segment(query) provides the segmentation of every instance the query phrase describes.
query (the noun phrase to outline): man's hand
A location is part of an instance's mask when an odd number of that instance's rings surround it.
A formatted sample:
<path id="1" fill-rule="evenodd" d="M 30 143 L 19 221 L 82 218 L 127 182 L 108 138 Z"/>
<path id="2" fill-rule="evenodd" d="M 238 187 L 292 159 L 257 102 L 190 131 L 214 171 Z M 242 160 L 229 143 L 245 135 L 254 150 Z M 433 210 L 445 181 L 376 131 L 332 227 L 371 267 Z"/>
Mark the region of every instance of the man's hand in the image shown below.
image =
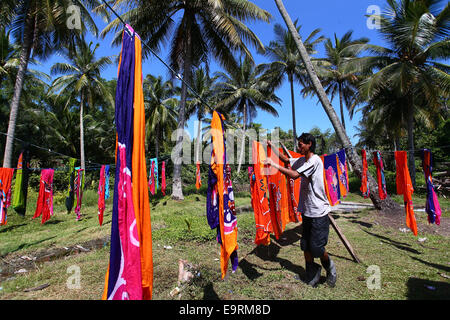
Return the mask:
<path id="1" fill-rule="evenodd" d="M 274 166 L 275 162 L 270 158 L 266 158 L 263 162 L 264 165 L 273 166 Z"/>

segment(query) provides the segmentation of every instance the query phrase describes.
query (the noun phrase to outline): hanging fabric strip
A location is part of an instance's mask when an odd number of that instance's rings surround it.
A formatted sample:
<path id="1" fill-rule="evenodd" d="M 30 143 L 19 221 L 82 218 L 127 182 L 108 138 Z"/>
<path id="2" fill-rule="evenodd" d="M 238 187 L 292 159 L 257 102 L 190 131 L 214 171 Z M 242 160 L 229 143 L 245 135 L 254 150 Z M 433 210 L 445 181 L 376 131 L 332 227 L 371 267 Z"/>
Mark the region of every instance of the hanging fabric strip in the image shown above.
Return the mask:
<path id="1" fill-rule="evenodd" d="M 9 168 L 0 168 L 0 225 L 4 225 L 7 224 L 7 209 L 9 205 L 8 202 L 8 194 L 10 194 L 11 190 L 11 186 L 14 170 L 15 169 Z"/>
<path id="2" fill-rule="evenodd" d="M 12 206 L 15 211 L 22 216 L 25 216 L 28 188 L 29 164 L 29 152 L 26 148 L 20 155 L 19 157 L 16 174 L 15 185 L 12 202 Z"/>
<path id="3" fill-rule="evenodd" d="M 76 198 L 76 205 L 75 209 L 76 219 L 77 221 L 81 219 L 81 211 L 82 201 L 84 186 L 84 169 L 82 169 L 78 167 L 79 168 L 75 168 L 75 179 L 74 190 Z"/>
<path id="4" fill-rule="evenodd" d="M 110 171 L 109 173 L 110 167 L 110 165 L 105 165 L 105 200 L 109 198 L 110 198 L 109 185 Z"/>
<path id="5" fill-rule="evenodd" d="M 196 189 L 199 190 L 202 184 L 201 181 L 200 166 L 200 162 L 197 162 L 196 165 Z"/>
<path id="6" fill-rule="evenodd" d="M 152 158 L 151 160 L 150 158 L 151 169 L 151 173 L 152 185 L 150 185 L 150 180 L 149 183 L 149 188 L 152 195 L 156 194 L 158 189 L 159 184 L 158 183 L 159 178 L 158 175 L 158 162 L 157 158 Z"/>
<path id="7" fill-rule="evenodd" d="M 432 224 L 436 222 L 436 225 L 440 225 L 441 211 L 440 205 L 438 199 L 433 183 L 432 178 L 432 155 L 431 150 L 427 149 L 421 150 L 422 165 L 427 186 L 427 191 L 426 204 L 425 209 L 428 215 L 428 222 Z"/>
<path id="8" fill-rule="evenodd" d="M 378 190 L 380 199 L 382 200 L 386 199 L 387 195 L 385 178 L 383 161 L 381 155 L 379 151 L 374 151 L 373 154 L 373 160 L 377 170 L 377 174 Z"/>
<path id="9" fill-rule="evenodd" d="M 289 208 L 289 221 L 296 223 L 302 221 L 302 217 L 300 209 L 300 201 L 299 203 L 301 188 L 301 184 L 302 178 L 300 177 L 296 179 L 287 178 L 288 182 L 287 186 L 290 196 L 290 200 L 288 204 Z M 289 169 L 295 170 L 299 167 L 304 160 L 304 156 L 298 153 L 288 150 L 290 157 L 292 157 L 288 166 Z"/>
<path id="10" fill-rule="evenodd" d="M 339 183 L 339 188 L 340 196 L 341 200 L 346 197 L 349 191 L 348 173 L 347 166 L 345 150 L 343 149 L 336 153 L 337 157 L 337 164 Z"/>
<path id="11" fill-rule="evenodd" d="M 135 33 L 135 41 L 134 45 L 135 49 L 134 96 L 134 118 L 132 160 L 132 173 L 133 201 L 137 226 L 139 237 L 141 267 L 142 299 L 147 300 L 152 299 L 153 279 L 152 231 L 151 230 L 151 222 L 150 209 L 147 180 L 147 172 L 145 152 L 145 112 L 143 88 L 142 55 L 142 46 L 140 37 Z M 157 177 L 158 171 L 156 162 L 156 178 L 155 191 L 157 191 L 158 185 Z"/>
<path id="12" fill-rule="evenodd" d="M 105 165 L 102 165 L 100 171 L 100 176 L 98 190 L 98 196 L 99 194 L 98 203 L 98 213 L 99 225 L 101 226 L 103 222 L 103 216 L 105 208 Z"/>
<path id="13" fill-rule="evenodd" d="M 139 300 L 144 297 L 143 288 L 144 281 L 141 271 L 141 232 L 144 231 L 139 218 L 142 208 L 141 198 L 148 202 L 147 171 L 141 171 L 145 166 L 145 156 L 142 149 L 145 132 L 142 128 L 142 108 L 143 102 L 140 95 L 142 89 L 142 85 L 140 40 L 133 30 L 129 30 L 133 35 L 123 31 L 122 47 L 120 56 L 116 95 L 115 117 L 117 134 L 117 152 L 111 230 L 110 258 L 108 270 L 105 279 L 105 289 L 102 299 L 119 300 Z M 142 190 L 142 180 L 144 176 L 144 189 Z"/>
<path id="14" fill-rule="evenodd" d="M 263 163 L 266 157 L 263 149 L 260 143 L 256 141 L 253 141 L 252 146 L 252 154 L 253 168 L 249 167 L 249 177 L 251 189 L 252 206 L 254 211 L 256 233 L 254 242 L 258 245 L 270 245 L 270 234 L 273 230 L 271 221 L 269 203 L 268 199 L 267 180 L 263 171 L 264 166 Z"/>
<path id="15" fill-rule="evenodd" d="M 324 169 L 324 175 L 326 182 L 327 186 L 330 205 L 333 206 L 339 203 L 340 201 L 339 179 L 338 176 L 338 166 L 337 157 L 335 153 L 330 155 L 324 155 L 323 159 Z"/>
<path id="16" fill-rule="evenodd" d="M 74 195 L 74 183 L 76 174 L 75 173 L 75 167 L 76 159 L 74 158 L 69 158 L 69 171 L 68 176 L 69 184 L 66 196 L 65 203 L 66 208 L 68 213 L 70 213 L 73 207 L 75 198 Z"/>
<path id="17" fill-rule="evenodd" d="M 214 110 L 211 125 L 211 139 L 212 143 L 211 160 L 208 182 L 207 201 L 207 216 L 209 227 L 217 229 L 217 240 L 221 248 L 220 262 L 221 260 L 221 275 L 223 280 L 227 272 L 228 262 L 231 258 L 233 273 L 237 268 L 238 264 L 237 253 L 238 246 L 237 241 L 237 220 L 231 209 L 232 205 L 229 201 L 231 195 L 230 182 L 231 181 L 227 175 L 226 144 L 224 134 L 223 115 L 220 114 Z"/>
<path id="18" fill-rule="evenodd" d="M 41 224 L 43 224 L 50 219 L 53 214 L 53 185 L 54 169 L 44 169 L 41 171 L 40 186 L 39 193 L 37 202 L 36 209 L 33 219 L 37 218 L 42 215 Z"/>
<path id="19" fill-rule="evenodd" d="M 287 175 L 281 174 L 280 188 L 279 188 L 281 195 L 281 200 L 280 204 L 281 208 L 281 220 L 282 230 L 284 231 L 287 225 L 290 221 L 289 216 L 290 218 L 290 213 L 289 211 L 292 206 L 289 205 L 289 204 L 291 200 L 291 193 L 290 195 L 287 183 L 288 185 L 288 180 L 286 176 Z M 279 153 L 283 152 L 281 148 L 279 148 Z"/>
<path id="20" fill-rule="evenodd" d="M 406 214 L 406 224 L 408 228 L 410 228 L 414 235 L 417 236 L 417 226 L 415 217 L 413 209 L 412 195 L 414 191 L 411 180 L 407 163 L 407 151 L 395 151 L 396 171 L 396 178 L 397 194 L 402 194 L 404 198 L 404 203 Z"/>
<path id="21" fill-rule="evenodd" d="M 166 189 L 166 184 L 165 167 L 165 163 L 167 162 L 163 161 L 162 163 L 161 180 L 161 190 L 164 196 L 166 193 L 165 194 Z"/>
<path id="22" fill-rule="evenodd" d="M 148 187 L 151 194 L 154 195 L 155 193 L 156 186 L 155 175 L 155 162 L 151 161 L 152 159 L 150 160 L 151 162 L 150 176 L 149 178 Z"/>
<path id="23" fill-rule="evenodd" d="M 363 170 L 362 171 L 362 175 L 360 191 L 361 191 L 364 198 L 368 198 L 370 194 L 370 190 L 369 185 L 367 171 L 368 173 L 368 165 L 366 155 L 366 150 L 364 149 L 361 150 L 362 162 L 362 166 Z"/>
<path id="24" fill-rule="evenodd" d="M 275 236 L 277 240 L 279 239 L 284 230 L 283 226 L 282 217 L 282 196 L 281 189 L 282 179 L 282 175 L 280 171 L 272 167 L 268 168 L 266 166 L 266 176 L 268 185 L 269 197 L 269 203 L 271 222 L 272 228 Z M 269 145 L 267 148 L 267 157 L 270 157 L 276 164 L 282 165 L 280 160 L 272 150 Z M 288 196 L 287 194 L 284 196 Z"/>

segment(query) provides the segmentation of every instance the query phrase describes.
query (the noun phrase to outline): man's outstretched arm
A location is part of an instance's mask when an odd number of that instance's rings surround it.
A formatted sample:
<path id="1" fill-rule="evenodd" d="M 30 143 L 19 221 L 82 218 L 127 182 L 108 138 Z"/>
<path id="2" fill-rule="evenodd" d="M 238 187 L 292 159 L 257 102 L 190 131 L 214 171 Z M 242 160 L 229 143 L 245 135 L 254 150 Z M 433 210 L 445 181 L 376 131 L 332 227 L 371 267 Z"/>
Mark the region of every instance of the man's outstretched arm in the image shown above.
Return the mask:
<path id="1" fill-rule="evenodd" d="M 277 169 L 282 173 L 292 179 L 296 179 L 300 177 L 300 175 L 297 171 L 289 169 L 279 165 L 269 158 L 267 158 L 264 162 L 265 165 L 269 165 Z"/>

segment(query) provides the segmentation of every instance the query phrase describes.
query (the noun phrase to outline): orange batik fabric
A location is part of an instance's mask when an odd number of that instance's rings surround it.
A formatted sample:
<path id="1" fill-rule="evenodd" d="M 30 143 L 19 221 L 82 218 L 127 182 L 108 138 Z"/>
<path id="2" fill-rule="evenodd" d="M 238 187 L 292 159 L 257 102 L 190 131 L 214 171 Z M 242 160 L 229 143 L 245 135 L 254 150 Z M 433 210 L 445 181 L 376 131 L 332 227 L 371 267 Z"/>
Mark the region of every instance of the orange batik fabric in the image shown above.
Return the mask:
<path id="1" fill-rule="evenodd" d="M 396 171 L 396 178 L 397 194 L 402 194 L 404 198 L 404 203 L 406 214 L 406 224 L 411 230 L 416 237 L 417 235 L 417 226 L 414 212 L 413 210 L 412 195 L 414 191 L 407 163 L 407 151 L 395 151 Z"/>
<path id="2" fill-rule="evenodd" d="M 268 194 L 267 179 L 264 173 L 264 167 L 263 162 L 266 158 L 264 150 L 261 144 L 257 141 L 253 141 L 252 148 L 252 159 L 254 164 L 253 167 L 249 167 L 249 176 L 251 188 L 252 200 L 252 204 L 254 211 L 256 231 L 255 240 L 255 244 L 259 245 L 260 244 L 266 245 L 270 244 L 270 234 L 273 230 L 272 228 L 269 204 L 268 199 Z"/>

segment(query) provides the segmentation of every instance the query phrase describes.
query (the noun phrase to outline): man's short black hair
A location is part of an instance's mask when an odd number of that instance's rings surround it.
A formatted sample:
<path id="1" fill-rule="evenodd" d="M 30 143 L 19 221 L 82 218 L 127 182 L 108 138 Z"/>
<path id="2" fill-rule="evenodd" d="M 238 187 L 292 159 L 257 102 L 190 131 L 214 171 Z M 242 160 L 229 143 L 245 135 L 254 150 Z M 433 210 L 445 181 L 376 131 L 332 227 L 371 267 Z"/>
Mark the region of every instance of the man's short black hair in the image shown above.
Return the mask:
<path id="1" fill-rule="evenodd" d="M 303 143 L 308 144 L 311 142 L 310 152 L 311 150 L 314 154 L 315 152 L 316 144 L 316 140 L 314 136 L 312 134 L 308 133 L 303 133 L 296 139 L 299 141 L 303 142 Z"/>

